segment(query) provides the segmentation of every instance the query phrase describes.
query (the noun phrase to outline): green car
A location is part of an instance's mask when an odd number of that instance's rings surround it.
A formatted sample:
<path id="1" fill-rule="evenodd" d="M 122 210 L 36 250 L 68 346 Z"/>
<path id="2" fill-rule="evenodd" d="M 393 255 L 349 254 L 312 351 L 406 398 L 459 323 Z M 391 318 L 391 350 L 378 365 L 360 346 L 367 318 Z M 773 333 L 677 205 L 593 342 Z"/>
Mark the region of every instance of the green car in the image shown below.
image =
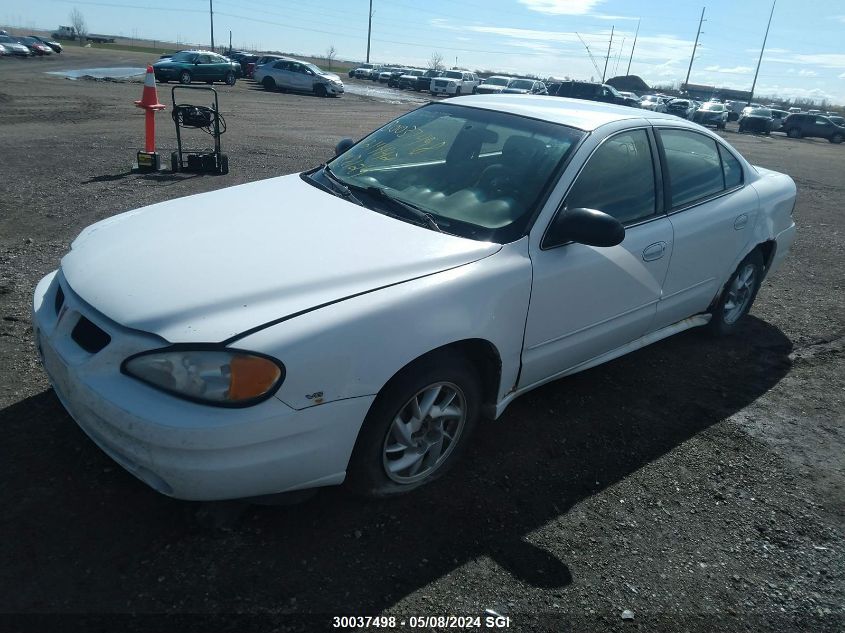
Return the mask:
<path id="1" fill-rule="evenodd" d="M 168 58 L 163 59 L 153 65 L 156 80 L 163 83 L 170 81 L 178 81 L 183 84 L 189 84 L 194 81 L 202 81 L 209 83 L 216 81 L 224 82 L 228 85 L 235 85 L 240 68 L 239 64 L 215 53 L 204 51 L 181 51 Z"/>

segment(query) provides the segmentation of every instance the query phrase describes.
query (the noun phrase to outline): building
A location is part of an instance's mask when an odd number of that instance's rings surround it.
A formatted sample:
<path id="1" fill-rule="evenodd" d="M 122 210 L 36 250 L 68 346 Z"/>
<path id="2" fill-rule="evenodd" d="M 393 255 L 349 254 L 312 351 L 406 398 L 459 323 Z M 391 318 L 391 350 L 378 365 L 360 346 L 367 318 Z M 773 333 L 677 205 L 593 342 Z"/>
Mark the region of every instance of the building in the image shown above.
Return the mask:
<path id="1" fill-rule="evenodd" d="M 694 84 L 686 84 L 682 86 L 691 98 L 704 101 L 714 97 L 724 100 L 749 101 L 751 97 L 750 91 L 744 91 L 726 88 L 720 88 L 713 86 Z"/>

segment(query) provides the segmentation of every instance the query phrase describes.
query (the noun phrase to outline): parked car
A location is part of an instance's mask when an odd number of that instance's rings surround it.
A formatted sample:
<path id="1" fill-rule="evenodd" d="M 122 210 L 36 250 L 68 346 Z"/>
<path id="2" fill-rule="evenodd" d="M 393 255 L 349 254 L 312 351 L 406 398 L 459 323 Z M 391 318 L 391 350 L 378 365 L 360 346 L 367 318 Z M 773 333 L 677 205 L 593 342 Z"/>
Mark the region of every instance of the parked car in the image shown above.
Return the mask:
<path id="1" fill-rule="evenodd" d="M 640 100 L 640 96 L 633 92 L 627 91 L 619 91 L 619 93 L 623 96 L 633 100 L 639 101 Z"/>
<path id="2" fill-rule="evenodd" d="M 554 94 L 559 97 L 563 97 L 596 101 L 638 108 L 640 107 L 640 101 L 626 97 L 610 85 L 597 83 L 578 81 L 563 81 L 558 86 L 555 92 L 550 94 Z"/>
<path id="3" fill-rule="evenodd" d="M 510 81 L 505 89 L 501 90 L 503 94 L 522 94 L 543 95 L 547 95 L 547 88 L 544 82 L 538 80 L 517 78 Z"/>
<path id="4" fill-rule="evenodd" d="M 321 97 L 338 96 L 344 93 L 344 86 L 339 76 L 321 69 L 314 64 L 294 59 L 282 59 L 262 66 L 255 71 L 254 79 L 268 91 L 281 90 L 286 91 L 309 92 Z"/>
<path id="5" fill-rule="evenodd" d="M 382 72 L 389 70 L 392 67 L 380 65 L 373 68 L 368 78 L 370 80 L 377 83 Z"/>
<path id="6" fill-rule="evenodd" d="M 391 75 L 399 69 L 394 67 L 389 67 L 381 70 L 378 75 L 376 80 L 380 83 L 388 83 L 390 79 Z"/>
<path id="7" fill-rule="evenodd" d="M 516 397 L 549 382 L 603 363 L 689 328 L 707 325 L 715 334 L 754 333 L 741 325 L 764 279 L 780 267 L 794 239 L 795 184 L 788 176 L 751 165 L 721 137 L 675 117 L 608 105 L 520 95 L 481 95 L 428 104 L 395 120 L 357 143 L 342 141 L 329 164 L 303 172 L 164 202 L 106 219 L 82 231 L 55 271 L 38 282 L 33 299 L 33 335 L 42 363 L 60 401 L 86 433 L 121 466 L 159 492 L 178 498 L 201 500 L 251 497 L 344 482 L 364 495 L 389 496 L 410 491 L 442 476 L 467 447 L 481 418 L 498 418 Z"/>
<path id="8" fill-rule="evenodd" d="M 696 109 L 691 101 L 686 99 L 671 99 L 666 105 L 666 112 L 673 115 L 686 119 L 691 119 Z"/>
<path id="9" fill-rule="evenodd" d="M 174 54 L 171 58 L 158 61 L 153 66 L 156 79 L 163 84 L 173 80 L 183 84 L 189 84 L 195 81 L 210 83 L 217 81 L 225 82 L 228 86 L 235 85 L 239 69 L 238 64 L 212 52 L 204 51 L 185 51 Z"/>
<path id="10" fill-rule="evenodd" d="M 824 138 L 835 144 L 841 143 L 845 137 L 845 127 L 837 125 L 827 117 L 805 114 L 790 114 L 784 121 L 782 129 L 790 138 Z"/>
<path id="11" fill-rule="evenodd" d="M 802 112 L 801 108 L 797 107 L 791 107 L 787 110 L 790 114 L 795 113 L 800 113 Z"/>
<path id="12" fill-rule="evenodd" d="M 766 108 L 752 108 L 744 110 L 738 121 L 739 132 L 757 132 L 769 135 L 774 128 L 774 122 L 771 109 Z"/>
<path id="13" fill-rule="evenodd" d="M 668 98 L 658 95 L 646 95 L 641 97 L 639 103 L 641 108 L 655 112 L 664 113 L 667 111 Z"/>
<path id="14" fill-rule="evenodd" d="M 53 50 L 48 46 L 39 40 L 32 37 L 17 37 L 16 40 L 21 44 L 27 47 L 32 51 L 33 55 L 41 56 L 53 55 Z"/>
<path id="15" fill-rule="evenodd" d="M 782 129 L 783 123 L 785 119 L 789 114 L 789 112 L 783 110 L 777 109 L 771 109 L 773 122 L 773 127 L 772 131 L 779 131 Z"/>
<path id="16" fill-rule="evenodd" d="M 0 44 L 2 44 L 6 50 L 8 55 L 23 57 L 28 57 L 34 54 L 31 49 L 10 36 L 6 35 L 0 35 Z"/>
<path id="17" fill-rule="evenodd" d="M 476 87 L 475 92 L 477 94 L 484 94 L 501 93 L 508 85 L 508 83 L 514 78 L 506 76 L 492 76 L 485 79 Z"/>
<path id="18" fill-rule="evenodd" d="M 252 78 L 252 73 L 254 72 L 255 62 L 258 60 L 259 56 L 254 54 L 244 54 L 246 55 L 241 55 L 235 60 L 239 65 L 241 69 L 241 76 L 248 78 Z"/>
<path id="19" fill-rule="evenodd" d="M 845 117 L 837 115 L 828 115 L 827 118 L 836 125 L 841 127 L 845 127 Z"/>
<path id="20" fill-rule="evenodd" d="M 258 57 L 258 58 L 254 63 L 252 70 L 253 78 L 255 72 L 259 67 L 269 63 L 284 59 L 289 59 L 284 56 L 277 54 L 266 54 Z"/>
<path id="21" fill-rule="evenodd" d="M 398 87 L 399 78 L 404 75 L 408 74 L 412 69 L 408 68 L 399 68 L 391 72 L 387 82 L 388 87 L 394 88 Z"/>
<path id="22" fill-rule="evenodd" d="M 396 87 L 400 89 L 415 89 L 417 84 L 418 79 L 424 76 L 426 70 L 420 69 L 411 69 L 399 76 L 395 84 Z"/>
<path id="23" fill-rule="evenodd" d="M 441 77 L 432 78 L 429 89 L 432 95 L 436 95 L 440 94 L 457 96 L 471 94 L 480 83 L 480 79 L 472 72 L 456 70 L 446 70 Z"/>
<path id="24" fill-rule="evenodd" d="M 366 79 L 370 77 L 375 66 L 369 63 L 364 63 L 357 67 L 353 72 L 353 77 L 361 79 Z"/>
<path id="25" fill-rule="evenodd" d="M 57 41 L 39 36 L 33 35 L 28 36 L 39 41 L 43 44 L 47 45 L 53 52 L 57 53 L 61 53 L 63 50 L 61 43 Z"/>
<path id="26" fill-rule="evenodd" d="M 10 54 L 5 47 L 1 44 L 0 45 L 0 56 L 5 56 Z"/>
<path id="27" fill-rule="evenodd" d="M 417 78 L 416 83 L 412 88 L 416 91 L 429 91 L 432 79 L 442 76 L 444 71 L 433 69 L 428 69 L 423 74 L 423 75 Z"/>
<path id="28" fill-rule="evenodd" d="M 725 105 L 717 102 L 710 101 L 703 104 L 693 115 L 693 121 L 703 126 L 714 125 L 717 129 L 724 130 L 729 119 L 729 110 Z"/>
<path id="29" fill-rule="evenodd" d="M 809 115 L 822 115 L 822 114 L 821 110 L 815 109 L 811 109 L 806 113 Z"/>

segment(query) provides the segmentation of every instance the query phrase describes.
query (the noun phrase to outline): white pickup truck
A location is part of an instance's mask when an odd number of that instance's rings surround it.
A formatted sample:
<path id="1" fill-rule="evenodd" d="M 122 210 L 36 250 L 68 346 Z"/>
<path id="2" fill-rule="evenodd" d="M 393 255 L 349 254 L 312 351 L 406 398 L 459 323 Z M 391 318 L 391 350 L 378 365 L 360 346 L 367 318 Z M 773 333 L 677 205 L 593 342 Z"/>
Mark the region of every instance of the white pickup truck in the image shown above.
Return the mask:
<path id="1" fill-rule="evenodd" d="M 442 75 L 431 80 L 430 91 L 432 95 L 436 95 L 440 94 L 454 96 L 468 95 L 473 93 L 475 88 L 481 83 L 480 78 L 472 72 L 456 70 L 447 70 Z"/>

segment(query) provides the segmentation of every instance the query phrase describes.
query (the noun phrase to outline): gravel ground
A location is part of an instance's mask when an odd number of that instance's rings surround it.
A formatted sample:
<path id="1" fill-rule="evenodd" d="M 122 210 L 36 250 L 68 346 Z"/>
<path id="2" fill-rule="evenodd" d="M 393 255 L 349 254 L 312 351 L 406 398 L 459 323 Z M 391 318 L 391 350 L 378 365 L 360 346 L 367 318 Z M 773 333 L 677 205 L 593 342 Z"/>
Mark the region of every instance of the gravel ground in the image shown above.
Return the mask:
<path id="1" fill-rule="evenodd" d="M 229 131 L 222 139 L 232 167 L 229 176 L 135 175 L 128 170 L 144 136 L 138 83 L 63 80 L 44 71 L 146 64 L 144 56 L 72 48 L 50 60 L 0 60 L 0 130 L 4 150 L 0 170 L 0 306 L 0 505 L 0 630 L 21 630 L 324 630 L 332 628 L 330 615 L 397 615 L 396 630 L 410 630 L 409 615 L 477 614 L 490 610 L 510 617 L 510 630 L 841 631 L 845 625 L 845 495 L 843 257 L 845 146 L 725 132 L 725 137 L 754 163 L 788 173 L 798 183 L 798 239 L 784 267 L 766 283 L 739 337 L 715 341 L 699 331 L 687 332 L 595 369 L 538 389 L 513 403 L 503 418 L 480 428 L 466 458 L 446 479 L 403 499 L 366 503 L 330 488 L 298 507 L 267 507 L 179 502 L 156 494 L 115 465 L 86 438 L 60 406 L 36 360 L 28 310 L 36 280 L 55 267 L 74 235 L 96 220 L 153 202 L 300 170 L 327 159 L 340 137 L 357 137 L 414 106 L 360 93 L 333 99 L 264 92 L 249 82 L 218 88 Z M 168 157 L 176 137 L 167 114 L 158 116 L 158 148 Z M 158 96 L 167 104 L 171 94 L 161 85 Z"/>

